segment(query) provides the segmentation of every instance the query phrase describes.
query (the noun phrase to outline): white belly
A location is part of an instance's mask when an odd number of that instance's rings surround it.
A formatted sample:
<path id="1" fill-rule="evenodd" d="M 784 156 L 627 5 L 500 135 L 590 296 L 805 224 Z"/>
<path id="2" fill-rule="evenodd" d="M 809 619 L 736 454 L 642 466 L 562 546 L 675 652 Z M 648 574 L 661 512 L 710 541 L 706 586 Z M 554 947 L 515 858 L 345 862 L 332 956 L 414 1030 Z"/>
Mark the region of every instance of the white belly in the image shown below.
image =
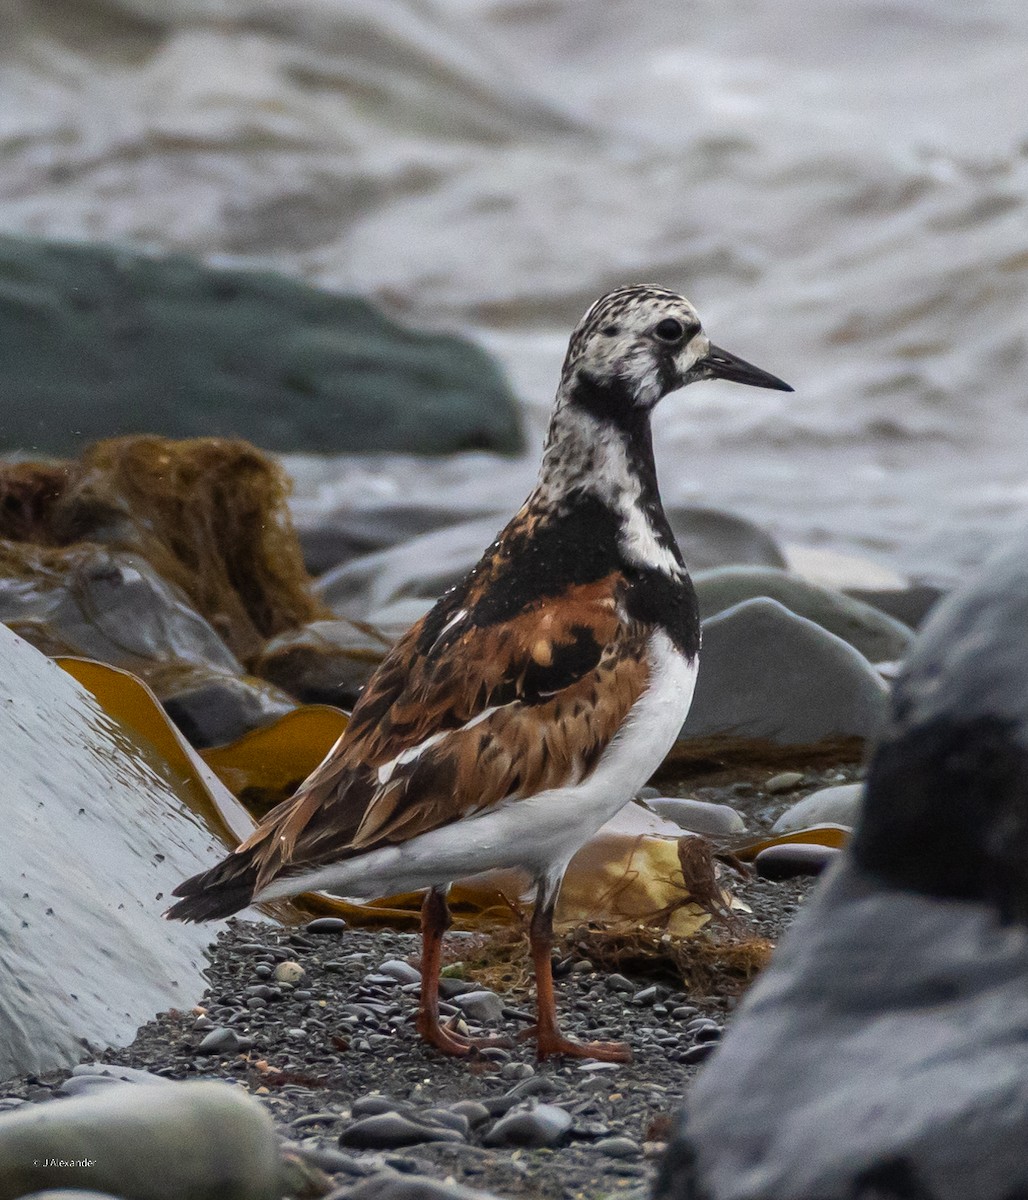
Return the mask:
<path id="1" fill-rule="evenodd" d="M 671 749 L 688 712 L 695 684 L 697 660 L 684 658 L 660 631 L 650 641 L 651 676 L 650 682 L 591 774 L 581 783 L 507 801 L 485 812 L 418 836 L 405 843 L 369 851 L 360 856 L 273 883 L 257 897 L 258 901 L 320 889 L 364 899 L 444 884 L 490 870 L 520 868 L 538 877 L 561 869 L 576 851 L 643 786 Z"/>

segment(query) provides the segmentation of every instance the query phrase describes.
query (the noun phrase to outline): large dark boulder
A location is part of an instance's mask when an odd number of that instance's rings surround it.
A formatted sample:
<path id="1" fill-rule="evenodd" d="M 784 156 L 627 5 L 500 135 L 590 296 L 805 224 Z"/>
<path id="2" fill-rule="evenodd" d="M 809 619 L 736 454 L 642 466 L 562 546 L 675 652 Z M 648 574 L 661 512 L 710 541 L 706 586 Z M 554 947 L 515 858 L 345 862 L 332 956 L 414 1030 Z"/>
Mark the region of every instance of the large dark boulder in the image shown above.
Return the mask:
<path id="1" fill-rule="evenodd" d="M 330 293 L 271 272 L 216 269 L 184 256 L 152 257 L 120 247 L 0 237 L 0 449 L 28 449 L 60 454 L 78 450 L 85 442 L 126 433 L 243 437 L 270 451 L 328 452 L 390 450 L 440 454 L 464 449 L 519 450 L 523 444 L 516 402 L 497 365 L 481 348 L 457 336 L 406 329 L 358 297 Z"/>

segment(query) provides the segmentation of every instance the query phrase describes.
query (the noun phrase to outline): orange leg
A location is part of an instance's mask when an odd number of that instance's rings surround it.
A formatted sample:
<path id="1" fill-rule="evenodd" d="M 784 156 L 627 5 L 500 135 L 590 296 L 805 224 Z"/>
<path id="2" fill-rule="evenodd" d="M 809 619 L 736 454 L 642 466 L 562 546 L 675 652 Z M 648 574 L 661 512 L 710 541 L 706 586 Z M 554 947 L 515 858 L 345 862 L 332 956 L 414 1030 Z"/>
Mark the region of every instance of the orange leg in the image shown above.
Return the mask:
<path id="1" fill-rule="evenodd" d="M 509 1039 L 498 1037 L 471 1038 L 462 1035 L 440 1022 L 439 1005 L 439 982 L 443 936 L 452 923 L 444 889 L 430 889 L 426 894 L 422 909 L 421 922 L 423 947 L 421 965 L 422 982 L 416 1028 L 423 1039 L 444 1053 L 459 1056 L 467 1056 L 479 1049 L 492 1046 L 511 1046 Z"/>
<path id="2" fill-rule="evenodd" d="M 530 943 L 536 980 L 537 1002 L 537 1025 L 531 1029 L 524 1031 L 523 1037 L 535 1036 L 537 1044 L 537 1058 L 541 1062 L 551 1055 L 562 1055 L 611 1062 L 629 1062 L 633 1056 L 627 1043 L 607 1042 L 582 1042 L 563 1036 L 558 1029 L 552 971 L 553 929 L 553 916 L 557 889 L 543 880 L 539 887 L 536 904 L 530 927 Z"/>

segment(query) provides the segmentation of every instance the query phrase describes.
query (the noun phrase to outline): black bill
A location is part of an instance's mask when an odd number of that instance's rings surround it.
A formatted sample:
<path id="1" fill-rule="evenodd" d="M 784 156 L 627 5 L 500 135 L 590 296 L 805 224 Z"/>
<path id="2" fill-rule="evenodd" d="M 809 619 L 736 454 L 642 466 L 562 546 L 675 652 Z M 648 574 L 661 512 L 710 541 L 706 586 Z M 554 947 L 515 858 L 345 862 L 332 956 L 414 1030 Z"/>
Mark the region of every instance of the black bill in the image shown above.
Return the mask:
<path id="1" fill-rule="evenodd" d="M 695 363 L 692 371 L 697 379 L 713 378 L 723 379 L 753 386 L 789 392 L 794 390 L 791 386 L 775 376 L 712 344 L 707 355 Z"/>

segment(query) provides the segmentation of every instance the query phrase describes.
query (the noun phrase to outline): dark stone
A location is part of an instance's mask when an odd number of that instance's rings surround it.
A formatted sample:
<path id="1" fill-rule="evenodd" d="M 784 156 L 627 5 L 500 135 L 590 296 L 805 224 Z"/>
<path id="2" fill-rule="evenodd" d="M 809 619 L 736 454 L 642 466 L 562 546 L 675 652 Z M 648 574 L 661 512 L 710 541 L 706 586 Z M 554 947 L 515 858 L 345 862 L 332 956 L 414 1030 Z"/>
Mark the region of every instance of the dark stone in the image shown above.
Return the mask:
<path id="1" fill-rule="evenodd" d="M 311 921 L 304 926 L 304 932 L 311 934 L 323 935 L 334 934 L 342 934 L 347 928 L 347 923 L 344 919 L 337 917 L 321 917 Z"/>
<path id="2" fill-rule="evenodd" d="M 203 748 L 231 743 L 252 730 L 269 724 L 296 708 L 295 700 L 269 683 L 252 677 L 207 672 L 201 675 L 193 674 L 186 685 L 160 697 L 165 711 L 195 747 Z"/>
<path id="3" fill-rule="evenodd" d="M 461 1142 L 465 1139 L 457 1130 L 436 1125 L 423 1124 L 397 1112 L 383 1112 L 379 1114 L 364 1117 L 344 1129 L 339 1136 L 340 1145 L 347 1148 L 380 1150 L 395 1149 L 428 1142 Z"/>
<path id="4" fill-rule="evenodd" d="M 233 1054 L 249 1049 L 252 1045 L 252 1039 L 241 1035 L 231 1028 L 222 1026 L 208 1032 L 193 1052 L 200 1055 Z"/>
<path id="5" fill-rule="evenodd" d="M 891 616 L 913 629 L 919 629 L 939 601 L 947 595 L 946 590 L 930 585 L 918 584 L 902 589 L 869 589 L 845 588 L 847 594 Z"/>
<path id="6" fill-rule="evenodd" d="M 303 703 L 333 705 L 350 709 L 360 692 L 391 646 L 390 641 L 341 618 L 312 622 L 298 629 L 284 632 L 269 641 L 252 664 L 252 673 L 268 681 Z"/>
<path id="7" fill-rule="evenodd" d="M 551 1147 L 561 1143 L 573 1127 L 573 1118 L 565 1109 L 549 1104 L 540 1104 L 533 1108 L 509 1113 L 496 1122 L 483 1139 L 483 1144 L 490 1147 L 505 1146 L 532 1148 Z"/>
<path id="8" fill-rule="evenodd" d="M 89 441 L 122 433 L 155 432 L 178 438 L 202 436 L 244 437 L 269 450 L 325 453 L 388 449 L 440 455 L 466 449 L 521 450 L 522 438 L 517 405 L 498 367 L 483 350 L 460 337 L 405 329 L 360 298 L 323 291 L 274 273 L 211 268 L 184 256 L 151 257 L 117 246 L 67 244 L 0 236 L 0 343 L 4 348 L 4 448 L 66 453 Z"/>
<path id="9" fill-rule="evenodd" d="M 491 1194 L 468 1188 L 454 1182 L 437 1180 L 421 1175 L 401 1174 L 387 1171 L 377 1173 L 354 1187 L 347 1188 L 345 1193 L 334 1193 L 325 1200 L 497 1200 Z"/>
<path id="10" fill-rule="evenodd" d="M 840 849 L 817 844 L 795 843 L 784 843 L 769 847 L 759 853 L 754 860 L 754 867 L 757 875 L 765 879 L 779 881 L 801 876 L 818 876 L 841 855 Z"/>

